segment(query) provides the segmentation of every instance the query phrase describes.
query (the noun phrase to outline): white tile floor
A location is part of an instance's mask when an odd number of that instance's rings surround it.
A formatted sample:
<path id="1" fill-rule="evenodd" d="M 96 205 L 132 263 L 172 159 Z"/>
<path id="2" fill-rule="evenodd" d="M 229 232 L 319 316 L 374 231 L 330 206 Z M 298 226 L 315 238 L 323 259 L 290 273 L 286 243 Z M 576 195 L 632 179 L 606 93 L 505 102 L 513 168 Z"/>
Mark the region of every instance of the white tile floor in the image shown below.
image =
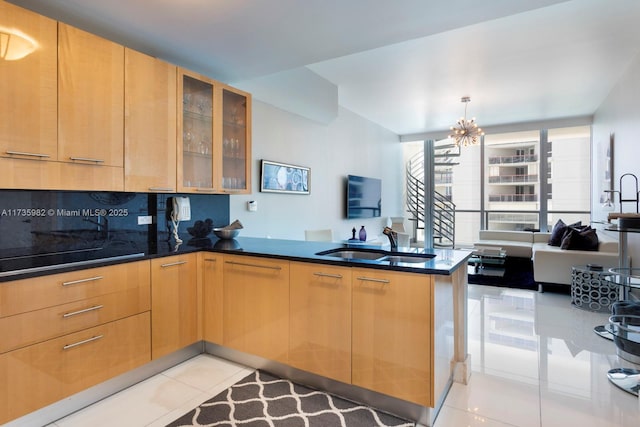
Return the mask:
<path id="1" fill-rule="evenodd" d="M 607 315 L 585 311 L 571 306 L 569 296 L 550 292 L 539 292 L 474 285 L 469 285 L 469 350 L 472 362 L 472 373 L 469 385 L 454 384 L 433 427 L 560 427 L 570 426 L 593 427 L 640 427 L 640 402 L 638 398 L 618 389 L 608 382 L 605 372 L 614 367 L 639 367 L 617 357 L 614 344 L 592 333 L 593 326 L 606 323 Z M 54 423 L 50 427 L 151 426 L 164 426 L 176 418 L 249 374 L 251 369 L 206 355 L 201 355 L 141 383 Z"/>

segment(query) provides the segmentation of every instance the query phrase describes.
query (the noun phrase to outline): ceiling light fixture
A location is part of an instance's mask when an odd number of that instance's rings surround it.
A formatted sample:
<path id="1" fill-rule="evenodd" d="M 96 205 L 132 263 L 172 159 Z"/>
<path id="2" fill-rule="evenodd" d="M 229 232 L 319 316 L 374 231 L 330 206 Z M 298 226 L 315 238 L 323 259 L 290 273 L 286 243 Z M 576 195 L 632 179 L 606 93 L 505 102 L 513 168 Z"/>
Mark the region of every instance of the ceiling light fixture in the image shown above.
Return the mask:
<path id="1" fill-rule="evenodd" d="M 455 126 L 451 126 L 450 129 L 452 132 L 448 137 L 454 140 L 456 146 L 464 145 L 462 146 L 475 145 L 479 143 L 479 138 L 484 135 L 484 133 L 481 128 L 480 129 L 475 121 L 475 117 L 470 120 L 466 120 L 467 104 L 471 101 L 470 97 L 466 96 L 461 98 L 461 102 L 465 103 L 465 112 L 464 117 L 462 117 L 457 121 Z"/>

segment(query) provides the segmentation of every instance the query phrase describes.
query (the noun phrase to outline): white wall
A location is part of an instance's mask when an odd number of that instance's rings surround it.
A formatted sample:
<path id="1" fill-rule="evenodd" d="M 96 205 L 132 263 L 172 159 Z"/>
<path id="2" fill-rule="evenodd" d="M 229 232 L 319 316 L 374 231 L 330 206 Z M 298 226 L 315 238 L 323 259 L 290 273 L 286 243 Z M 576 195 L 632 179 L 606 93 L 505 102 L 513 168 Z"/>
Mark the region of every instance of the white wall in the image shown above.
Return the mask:
<path id="1" fill-rule="evenodd" d="M 343 108 L 339 109 L 338 117 L 327 125 L 290 113 L 254 99 L 252 128 L 253 142 L 253 160 L 252 195 L 230 196 L 230 220 L 239 219 L 244 226 L 241 236 L 278 238 L 304 240 L 304 229 L 331 228 L 335 239 L 350 239 L 352 227 L 365 226 L 369 239 L 380 236 L 388 217 L 404 215 L 402 146 L 397 135 Z M 346 187 L 345 183 L 347 174 L 368 176 L 382 179 L 382 218 L 363 220 L 347 220 L 345 216 Z M 310 195 L 260 193 L 260 159 L 311 167 Z M 250 200 L 258 201 L 258 212 L 249 212 L 245 204 Z"/>
<path id="2" fill-rule="evenodd" d="M 614 133 L 614 154 L 613 181 L 615 190 L 619 190 L 619 182 L 621 174 L 632 173 L 640 178 L 640 165 L 638 154 L 640 143 L 640 102 L 638 98 L 640 91 L 640 56 L 638 56 L 596 112 L 594 116 L 593 129 L 592 167 L 593 171 L 592 186 L 594 193 L 592 199 L 592 214 L 593 220 L 607 219 L 599 203 L 600 196 L 602 168 L 600 164 L 604 151 L 604 144 L 608 143 L 610 134 Z M 629 234 L 629 250 L 634 266 L 640 266 L 640 234 Z M 633 181 L 624 181 L 625 199 L 633 196 L 626 194 L 627 190 L 634 190 Z M 635 212 L 635 205 L 626 203 L 623 206 L 623 212 Z M 616 204 L 616 212 L 620 212 L 619 205 Z"/>

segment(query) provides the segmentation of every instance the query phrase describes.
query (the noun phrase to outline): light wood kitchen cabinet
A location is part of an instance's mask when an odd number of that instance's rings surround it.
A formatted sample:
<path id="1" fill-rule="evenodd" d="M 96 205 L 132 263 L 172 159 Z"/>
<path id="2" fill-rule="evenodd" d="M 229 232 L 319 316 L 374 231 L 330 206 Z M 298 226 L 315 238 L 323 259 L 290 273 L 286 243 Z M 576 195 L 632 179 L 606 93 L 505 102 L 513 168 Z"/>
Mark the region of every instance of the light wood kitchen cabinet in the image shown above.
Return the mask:
<path id="1" fill-rule="evenodd" d="M 223 344 L 231 348 L 272 360 L 287 363 L 289 343 L 289 262 L 277 259 L 246 256 L 225 255 L 223 270 L 224 295 L 223 324 Z"/>
<path id="2" fill-rule="evenodd" d="M 150 282 L 149 261 L 138 261 L 109 266 L 86 269 L 0 283 L 0 318 L 37 310 L 86 300 L 113 293 L 125 292 L 142 287 L 148 287 Z"/>
<path id="3" fill-rule="evenodd" d="M 351 378 L 351 268 L 309 263 L 292 262 L 290 274 L 290 331 L 289 364 L 297 368 L 350 384 Z"/>
<path id="4" fill-rule="evenodd" d="M 247 194 L 251 192 L 251 95 L 247 93 L 225 85 L 220 85 L 216 94 L 221 103 L 221 114 L 217 114 L 214 129 L 222 132 L 216 132 L 216 145 L 221 155 L 215 158 L 221 160 L 215 167 L 217 183 L 216 187 L 227 193 Z"/>
<path id="5" fill-rule="evenodd" d="M 177 67 L 163 61 L 127 48 L 125 52 L 125 68 L 124 147 L 125 151 L 124 160 L 125 173 L 124 190 L 134 192 L 176 192 L 176 91 L 176 79 Z"/>
<path id="6" fill-rule="evenodd" d="M 214 115 L 215 111 L 214 94 L 215 87 L 218 83 L 206 77 L 178 67 L 177 85 L 178 89 L 178 124 L 177 175 L 179 192 L 215 192 L 214 181 Z"/>
<path id="7" fill-rule="evenodd" d="M 200 307 L 198 295 L 197 253 L 171 256 L 151 260 L 152 306 L 152 358 L 156 359 L 192 344 L 202 339 L 202 332 L 200 321 Z"/>
<path id="8" fill-rule="evenodd" d="M 43 407 L 150 361 L 151 357 L 150 314 L 150 274 L 149 261 L 133 262 L 0 283 L 0 359 L 0 424 Z"/>
<path id="9" fill-rule="evenodd" d="M 251 95 L 190 71 L 178 68 L 178 122 L 177 179 L 179 192 L 228 193 L 251 193 Z"/>
<path id="10" fill-rule="evenodd" d="M 110 41 L 60 22 L 58 36 L 59 69 L 58 84 L 58 157 L 59 161 L 123 168 L 124 84 L 124 47 Z"/>
<path id="11" fill-rule="evenodd" d="M 223 256 L 219 254 L 207 252 L 201 252 L 199 258 L 203 283 L 203 298 L 204 302 L 203 313 L 203 334 L 204 340 L 212 343 L 223 344 Z"/>
<path id="12" fill-rule="evenodd" d="M 136 315 L 6 353 L 0 355 L 0 423 L 14 419 L 142 365 L 150 361 L 150 322 L 149 311 Z"/>
<path id="13" fill-rule="evenodd" d="M 3 48 L 0 66 L 0 156 L 36 160 L 57 160 L 57 22 L 27 10 L 3 1 L 0 4 L 0 28 Z"/>
<path id="14" fill-rule="evenodd" d="M 433 359 L 432 355 L 433 343 L 433 280 L 433 276 L 380 270 L 353 268 L 352 365 L 352 384 L 428 407 L 434 407 L 433 390 Z"/>

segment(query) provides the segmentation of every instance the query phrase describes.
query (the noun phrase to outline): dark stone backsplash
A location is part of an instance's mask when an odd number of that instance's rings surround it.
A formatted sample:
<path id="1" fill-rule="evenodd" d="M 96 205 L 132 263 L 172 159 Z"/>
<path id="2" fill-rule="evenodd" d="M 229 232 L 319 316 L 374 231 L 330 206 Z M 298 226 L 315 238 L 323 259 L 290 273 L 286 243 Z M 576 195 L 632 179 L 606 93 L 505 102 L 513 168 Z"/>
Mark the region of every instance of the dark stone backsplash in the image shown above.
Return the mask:
<path id="1" fill-rule="evenodd" d="M 170 224 L 167 220 L 166 208 L 171 194 L 52 191 L 0 190 L 0 259 L 37 254 L 104 248 L 147 252 L 158 245 L 164 245 L 171 235 Z M 187 229 L 199 221 L 212 220 L 215 228 L 229 224 L 229 195 L 198 195 L 176 194 L 175 196 L 189 196 L 191 205 L 191 220 L 179 222 L 179 233 L 188 236 Z M 138 216 L 153 216 L 153 225 L 138 225 Z"/>

